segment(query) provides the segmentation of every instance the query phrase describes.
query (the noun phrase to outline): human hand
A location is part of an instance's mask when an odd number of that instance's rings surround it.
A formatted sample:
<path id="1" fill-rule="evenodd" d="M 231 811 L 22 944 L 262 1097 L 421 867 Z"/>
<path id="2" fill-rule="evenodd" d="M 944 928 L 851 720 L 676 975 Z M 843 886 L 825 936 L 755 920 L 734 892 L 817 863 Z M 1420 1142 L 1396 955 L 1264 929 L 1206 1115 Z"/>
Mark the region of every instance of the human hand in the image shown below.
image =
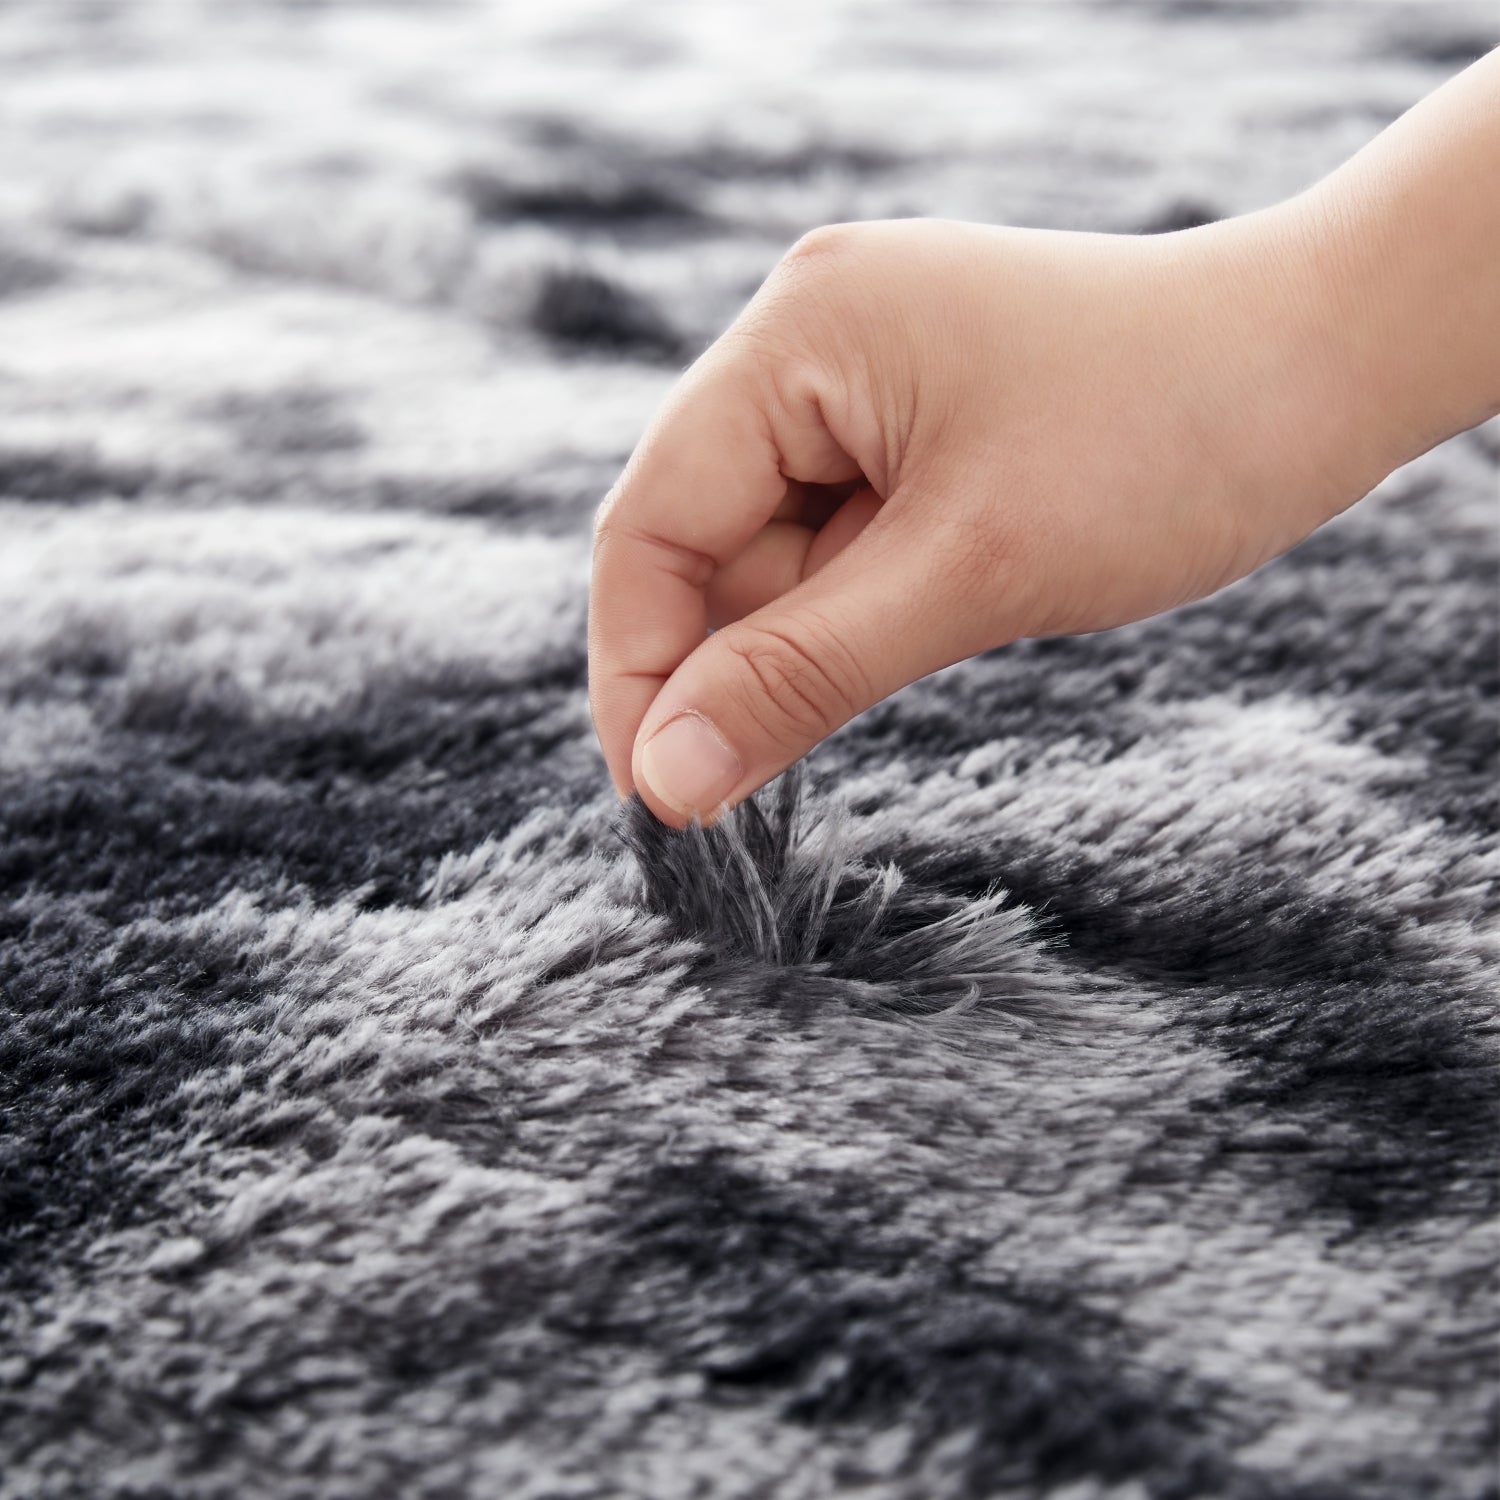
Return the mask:
<path id="1" fill-rule="evenodd" d="M 1500 277 L 1493 251 L 1497 199 L 1464 189 L 1500 165 L 1500 53 L 1441 90 L 1318 189 L 1270 210 L 1176 234 L 1146 237 L 1061 233 L 920 220 L 841 225 L 812 233 L 786 256 L 733 325 L 685 375 L 599 512 L 590 607 L 590 696 L 595 725 L 618 792 L 637 790 L 660 819 L 712 821 L 866 707 L 933 669 L 1019 638 L 1105 629 L 1210 593 L 1290 546 L 1419 451 L 1496 409 Z"/>
<path id="2" fill-rule="evenodd" d="M 1198 232 L 1156 239 L 1018 231 L 934 220 L 842 226 L 810 235 L 787 256 L 736 324 L 689 371 L 638 449 L 599 517 L 591 617 L 591 692 L 596 725 L 618 789 L 636 787 L 657 815 L 676 824 L 740 800 L 861 710 L 930 670 L 1020 637 L 1105 629 L 1208 593 L 1289 545 L 1324 518 L 1329 496 L 1316 494 L 1317 434 L 1290 449 L 1277 425 L 1306 417 L 1266 391 L 1288 380 L 1293 354 L 1255 322 L 1223 237 Z"/>

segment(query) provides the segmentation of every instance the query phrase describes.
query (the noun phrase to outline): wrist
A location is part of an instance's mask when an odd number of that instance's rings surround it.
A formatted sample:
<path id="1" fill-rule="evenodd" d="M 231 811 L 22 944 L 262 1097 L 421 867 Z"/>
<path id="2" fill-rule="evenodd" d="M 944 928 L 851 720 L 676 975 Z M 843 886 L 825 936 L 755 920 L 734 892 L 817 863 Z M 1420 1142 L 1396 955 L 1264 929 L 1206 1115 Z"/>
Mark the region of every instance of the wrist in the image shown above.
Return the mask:
<path id="1" fill-rule="evenodd" d="M 1452 436 L 1500 412 L 1500 203 L 1491 186 L 1500 167 L 1500 60 L 1499 50 L 1430 96 L 1329 177 L 1293 199 L 1238 223 L 1272 247 L 1266 263 L 1278 268 L 1279 298 L 1296 364 L 1306 373 L 1302 398 L 1330 403 L 1319 424 L 1342 453 L 1324 461 L 1334 485 L 1350 503 L 1396 468 Z"/>
<path id="2" fill-rule="evenodd" d="M 1380 216 L 1360 217 L 1335 193 L 1313 189 L 1255 217 L 1275 286 L 1268 299 L 1278 320 L 1267 335 L 1282 342 L 1288 371 L 1289 422 L 1305 449 L 1312 525 L 1319 524 L 1353 503 L 1436 438 L 1424 441 L 1413 418 L 1403 342 L 1387 293 L 1393 249 Z"/>
<path id="3" fill-rule="evenodd" d="M 1222 409 L 1218 416 L 1229 439 L 1224 458 L 1229 496 L 1252 543 L 1245 570 L 1277 554 L 1353 503 L 1402 461 L 1389 424 L 1379 413 L 1387 393 L 1368 378 L 1380 332 L 1343 265 L 1346 248 L 1332 226 L 1320 226 L 1310 205 L 1296 201 L 1182 234 L 1188 296 L 1202 310 L 1198 337 L 1207 351 L 1208 388 Z"/>

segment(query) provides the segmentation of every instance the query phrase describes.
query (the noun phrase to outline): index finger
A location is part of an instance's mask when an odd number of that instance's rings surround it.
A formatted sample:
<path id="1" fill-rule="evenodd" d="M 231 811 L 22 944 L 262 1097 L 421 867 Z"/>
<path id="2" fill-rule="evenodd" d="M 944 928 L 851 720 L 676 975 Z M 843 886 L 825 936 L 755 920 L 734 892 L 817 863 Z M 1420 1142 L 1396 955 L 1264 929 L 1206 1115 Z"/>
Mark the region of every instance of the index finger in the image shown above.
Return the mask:
<path id="1" fill-rule="evenodd" d="M 736 556 L 771 518 L 784 497 L 788 476 L 818 481 L 847 478 L 858 472 L 827 432 L 811 381 L 804 382 L 805 396 L 788 405 L 783 394 L 772 397 L 762 363 L 721 342 L 692 367 L 653 422 L 603 506 L 596 526 L 589 610 L 589 694 L 594 724 L 615 786 L 623 797 L 632 789 L 631 762 L 635 735 L 657 693 L 679 664 L 704 640 L 708 630 L 705 591 L 715 571 Z"/>

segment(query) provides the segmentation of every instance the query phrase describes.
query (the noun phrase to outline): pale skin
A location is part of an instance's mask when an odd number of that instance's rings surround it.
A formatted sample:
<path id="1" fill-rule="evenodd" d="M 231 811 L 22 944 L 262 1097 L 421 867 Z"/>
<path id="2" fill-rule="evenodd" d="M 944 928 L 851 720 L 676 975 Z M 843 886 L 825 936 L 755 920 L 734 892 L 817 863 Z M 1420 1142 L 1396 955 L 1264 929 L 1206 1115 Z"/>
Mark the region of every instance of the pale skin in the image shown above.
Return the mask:
<path id="1" fill-rule="evenodd" d="M 666 823 L 712 822 L 864 709 L 930 671 L 1021 638 L 1103 630 L 1206 596 L 1281 553 L 1433 445 L 1500 412 L 1500 50 L 1439 88 L 1323 181 L 1287 202 L 1232 220 L 1161 236 L 1097 235 L 914 220 L 828 226 L 796 244 L 727 332 L 689 369 L 645 435 L 597 516 L 589 619 L 589 700 L 604 756 L 620 796 L 636 791 Z"/>

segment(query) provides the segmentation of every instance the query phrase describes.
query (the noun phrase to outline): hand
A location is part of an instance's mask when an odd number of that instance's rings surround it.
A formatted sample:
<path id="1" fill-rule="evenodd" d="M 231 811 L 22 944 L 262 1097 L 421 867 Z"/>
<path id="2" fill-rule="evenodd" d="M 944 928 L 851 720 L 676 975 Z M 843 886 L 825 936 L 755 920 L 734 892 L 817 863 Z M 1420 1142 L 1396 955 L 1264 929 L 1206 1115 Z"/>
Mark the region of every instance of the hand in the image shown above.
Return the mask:
<path id="1" fill-rule="evenodd" d="M 635 786 L 657 815 L 676 825 L 736 803 L 863 709 L 928 671 L 1019 637 L 1104 629 L 1209 593 L 1295 541 L 1319 521 L 1316 431 L 1290 449 L 1277 423 L 1310 424 L 1274 386 L 1290 379 L 1294 355 L 1262 307 L 1259 328 L 1225 235 L 1200 231 L 1157 239 L 1019 231 L 932 220 L 848 225 L 814 233 L 791 251 L 733 327 L 688 372 L 605 503 L 598 521 L 590 625 L 591 696 L 596 726 L 618 790 Z"/>
<path id="2" fill-rule="evenodd" d="M 1500 409 L 1500 122 L 1500 50 L 1441 88 L 1315 189 L 1272 209 L 1176 234 L 1148 237 L 1056 233 L 927 220 L 840 225 L 810 234 L 787 255 L 735 323 L 684 376 L 600 510 L 590 607 L 590 696 L 595 725 L 618 792 L 636 790 L 664 821 L 713 820 L 865 708 L 928 671 L 1020 637 L 1100 630 L 1206 595 L 1287 548 L 1424 448 Z"/>

